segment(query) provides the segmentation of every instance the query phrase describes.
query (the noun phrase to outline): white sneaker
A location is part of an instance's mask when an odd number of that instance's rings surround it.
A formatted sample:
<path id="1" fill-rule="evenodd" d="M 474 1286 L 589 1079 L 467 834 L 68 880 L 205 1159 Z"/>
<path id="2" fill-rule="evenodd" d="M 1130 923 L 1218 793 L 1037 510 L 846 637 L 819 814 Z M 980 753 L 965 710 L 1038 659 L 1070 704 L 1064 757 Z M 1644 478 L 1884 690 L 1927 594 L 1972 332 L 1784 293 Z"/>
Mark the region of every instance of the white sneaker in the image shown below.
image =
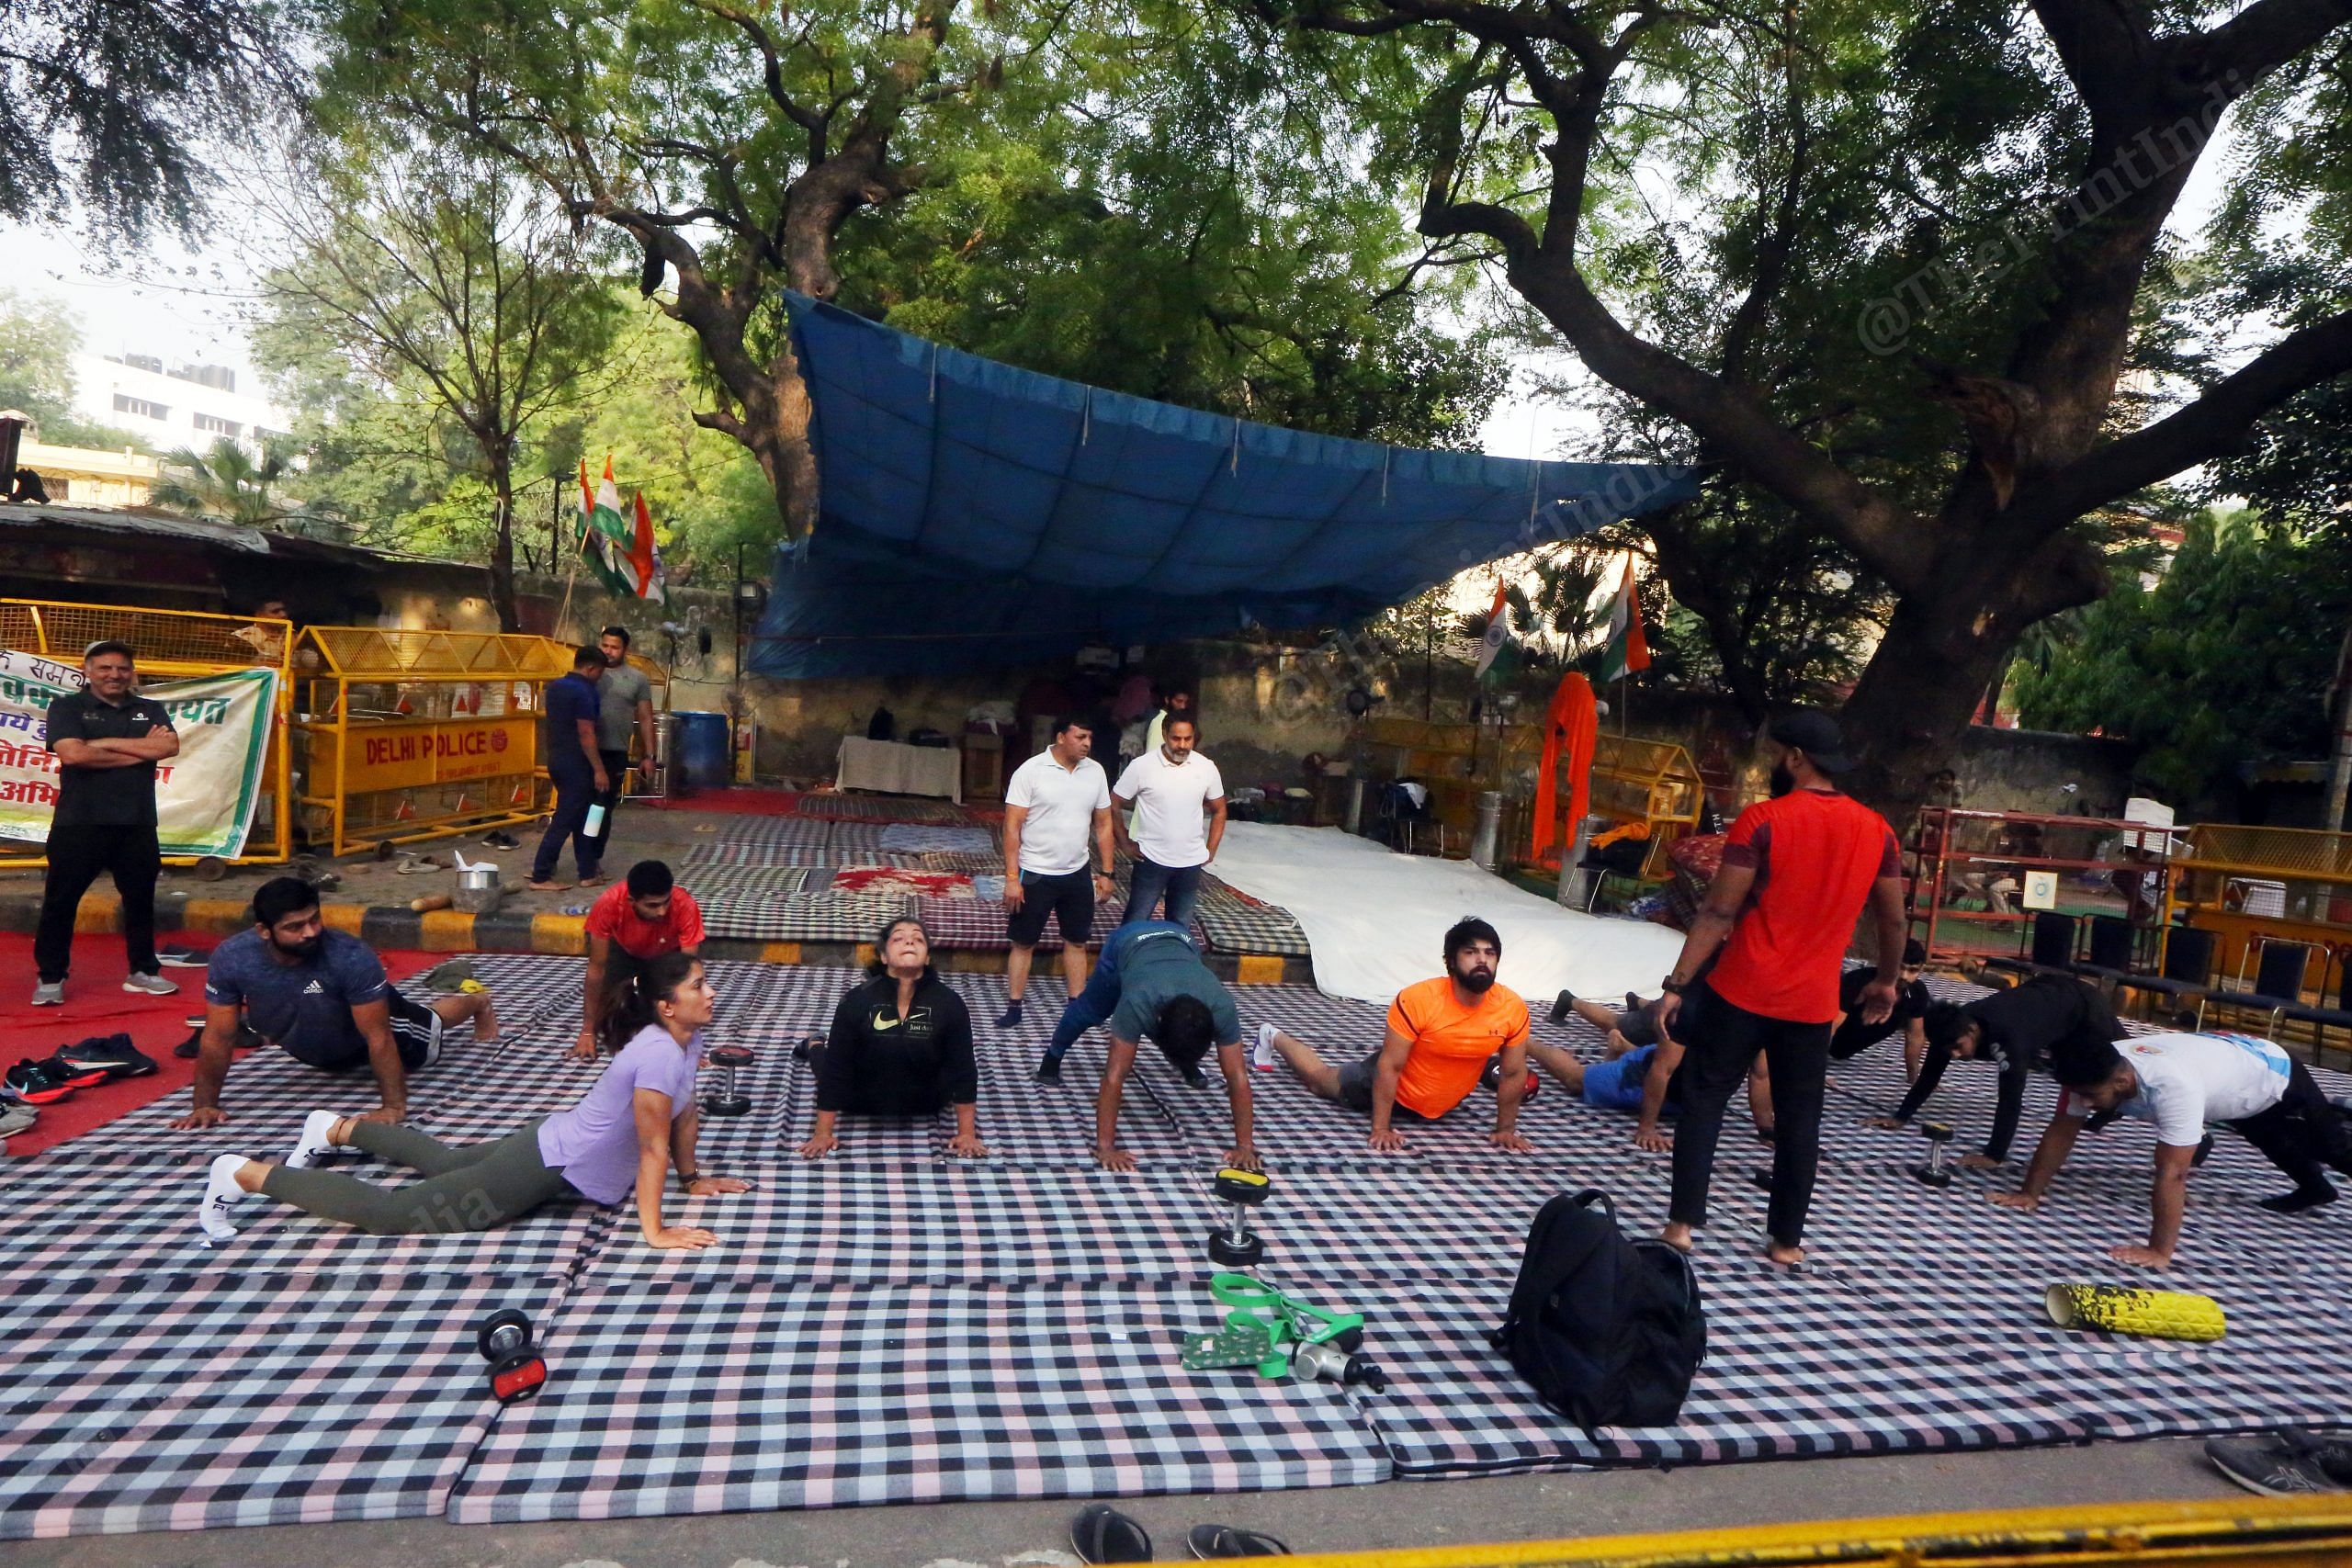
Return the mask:
<path id="1" fill-rule="evenodd" d="M 1274 1038 L 1278 1031 L 1275 1025 L 1262 1022 L 1258 1029 L 1257 1042 L 1251 1055 L 1251 1064 L 1254 1069 L 1270 1070 L 1275 1066 L 1276 1056 Z"/>
<path id="2" fill-rule="evenodd" d="M 121 987 L 125 992 L 155 996 L 177 995 L 180 990 L 177 985 L 164 978 L 158 973 L 132 973 L 126 977 Z"/>
<path id="3" fill-rule="evenodd" d="M 209 1244 L 233 1238 L 238 1231 L 229 1219 L 236 1204 L 248 1195 L 237 1184 L 235 1175 L 245 1162 L 245 1156 L 223 1154 L 211 1161 L 205 1195 L 199 1213 L 199 1223 Z"/>
<path id="4" fill-rule="evenodd" d="M 35 1007 L 50 1007 L 62 1006 L 64 999 L 63 982 L 38 982 L 31 999 L 31 1005 Z"/>
<path id="5" fill-rule="evenodd" d="M 295 1147 L 284 1162 L 286 1168 L 300 1169 L 310 1168 L 331 1155 L 336 1146 L 332 1143 L 330 1135 L 334 1127 L 341 1119 L 334 1111 L 314 1111 L 308 1115 Z"/>

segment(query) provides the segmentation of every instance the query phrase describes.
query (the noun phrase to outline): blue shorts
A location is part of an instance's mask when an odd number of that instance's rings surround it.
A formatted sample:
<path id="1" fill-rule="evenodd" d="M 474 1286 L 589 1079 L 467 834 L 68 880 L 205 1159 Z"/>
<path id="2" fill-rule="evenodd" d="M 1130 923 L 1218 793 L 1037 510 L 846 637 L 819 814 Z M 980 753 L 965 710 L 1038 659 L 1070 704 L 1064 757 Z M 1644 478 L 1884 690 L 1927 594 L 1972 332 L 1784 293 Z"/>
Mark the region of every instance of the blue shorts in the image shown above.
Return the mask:
<path id="1" fill-rule="evenodd" d="M 1612 1060 L 1587 1064 L 1581 1094 L 1585 1104 L 1600 1109 L 1626 1112 L 1638 1112 L 1643 1105 L 1647 1070 L 1655 1054 L 1655 1046 L 1643 1046 Z"/>

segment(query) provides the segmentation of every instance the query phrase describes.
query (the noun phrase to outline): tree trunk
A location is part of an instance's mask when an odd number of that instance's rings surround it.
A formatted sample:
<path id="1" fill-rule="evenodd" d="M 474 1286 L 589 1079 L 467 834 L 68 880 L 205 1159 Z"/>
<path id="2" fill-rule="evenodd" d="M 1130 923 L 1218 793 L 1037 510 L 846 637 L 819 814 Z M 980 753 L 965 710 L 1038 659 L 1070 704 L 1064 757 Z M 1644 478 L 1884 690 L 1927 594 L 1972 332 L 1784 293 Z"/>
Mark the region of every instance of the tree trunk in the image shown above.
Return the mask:
<path id="1" fill-rule="evenodd" d="M 511 455 L 494 447 L 488 455 L 491 484 L 494 499 L 494 528 L 489 564 L 492 602 L 499 617 L 501 630 L 509 634 L 522 631 L 515 588 L 514 538 L 514 499 Z"/>
<path id="2" fill-rule="evenodd" d="M 2341 649 L 2330 706 L 2332 721 L 2331 762 L 2327 784 L 2325 814 L 2322 826 L 2332 832 L 2343 829 L 2348 794 L 2352 794 L 2352 627 L 2347 629 Z"/>
<path id="3" fill-rule="evenodd" d="M 2022 628 L 2014 631 L 1976 614 L 1981 597 L 1969 584 L 1955 584 L 1903 596 L 1840 718 L 1848 747 L 1860 764 L 1845 782 L 1850 792 L 1879 809 L 1901 833 L 1906 833 L 1938 772 L 1957 768 L 1963 738 L 1988 682 L 2007 663 Z"/>

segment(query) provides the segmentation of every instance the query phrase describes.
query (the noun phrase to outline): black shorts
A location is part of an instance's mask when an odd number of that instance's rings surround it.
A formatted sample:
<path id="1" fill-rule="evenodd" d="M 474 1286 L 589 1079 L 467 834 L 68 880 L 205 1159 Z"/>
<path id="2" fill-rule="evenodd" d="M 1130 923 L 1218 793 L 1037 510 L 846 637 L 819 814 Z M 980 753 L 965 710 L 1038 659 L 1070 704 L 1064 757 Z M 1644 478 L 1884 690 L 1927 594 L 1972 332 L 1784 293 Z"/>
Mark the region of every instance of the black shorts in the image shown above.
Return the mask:
<path id="1" fill-rule="evenodd" d="M 1373 1110 L 1374 1086 L 1380 1053 L 1374 1052 L 1340 1069 L 1338 1084 L 1340 1103 L 1360 1113 L 1369 1115 Z M 1433 1120 L 1399 1102 L 1392 1106 L 1392 1124 L 1398 1120 L 1425 1121 Z"/>
<path id="2" fill-rule="evenodd" d="M 1013 946 L 1032 947 L 1042 938 L 1048 915 L 1055 916 L 1063 942 L 1069 945 L 1082 945 L 1091 940 L 1095 903 L 1092 872 L 1085 869 L 1053 876 L 1023 871 L 1020 881 L 1024 891 L 1022 908 L 1009 912 L 1007 936 Z"/>
<path id="3" fill-rule="evenodd" d="M 390 1030 L 404 1069 L 415 1072 L 437 1061 L 444 1028 L 441 1019 L 432 1009 L 405 996 L 395 987 L 388 987 L 386 991 Z M 368 1065 L 367 1043 L 353 1030 L 346 1038 L 316 1051 L 288 1053 L 306 1064 L 327 1071 L 350 1071 Z"/>

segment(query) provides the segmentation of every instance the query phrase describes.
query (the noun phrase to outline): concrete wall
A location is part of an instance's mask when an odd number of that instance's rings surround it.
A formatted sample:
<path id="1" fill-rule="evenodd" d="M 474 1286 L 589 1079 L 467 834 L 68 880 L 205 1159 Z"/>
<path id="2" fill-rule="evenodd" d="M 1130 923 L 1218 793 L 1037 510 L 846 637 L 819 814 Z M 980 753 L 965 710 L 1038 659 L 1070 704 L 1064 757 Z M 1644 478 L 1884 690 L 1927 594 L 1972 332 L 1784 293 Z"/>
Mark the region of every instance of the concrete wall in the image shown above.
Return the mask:
<path id="1" fill-rule="evenodd" d="M 2118 818 L 2135 789 L 2130 780 L 2136 750 L 2127 742 L 2107 739 L 1977 726 L 1966 732 L 1961 766 L 1956 770 L 1960 802 L 1972 808 Z"/>

